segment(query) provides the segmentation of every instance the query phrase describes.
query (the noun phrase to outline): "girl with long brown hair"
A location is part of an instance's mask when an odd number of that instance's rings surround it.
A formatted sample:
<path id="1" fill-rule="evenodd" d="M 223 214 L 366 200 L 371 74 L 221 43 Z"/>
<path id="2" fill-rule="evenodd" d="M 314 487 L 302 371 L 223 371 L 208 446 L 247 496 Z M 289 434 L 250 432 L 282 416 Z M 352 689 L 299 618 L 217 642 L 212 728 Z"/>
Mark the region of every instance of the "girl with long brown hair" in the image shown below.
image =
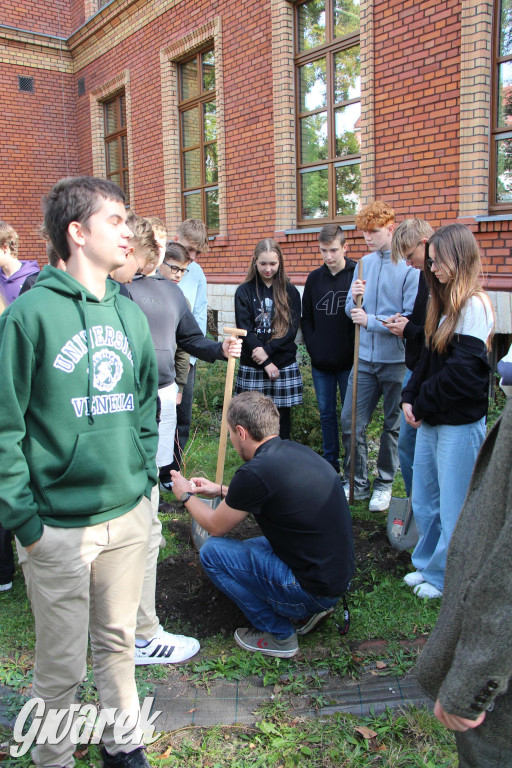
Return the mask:
<path id="1" fill-rule="evenodd" d="M 249 331 L 243 341 L 240 365 L 236 382 L 235 393 L 256 390 L 272 398 L 280 413 L 280 437 L 289 439 L 291 430 L 290 407 L 302 402 L 302 379 L 296 360 L 296 345 L 294 340 L 299 327 L 301 308 L 299 292 L 289 281 L 286 275 L 281 248 L 274 239 L 263 239 L 256 246 L 244 283 L 239 286 L 235 294 L 235 311 L 237 327 Z"/>
<path id="2" fill-rule="evenodd" d="M 447 549 L 467 491 L 474 464 L 485 435 L 489 376 L 488 351 L 494 320 L 492 305 L 482 288 L 480 256 L 477 243 L 471 231 L 462 224 L 451 224 L 438 229 L 426 244 L 425 275 L 430 292 L 425 326 L 426 346 L 409 382 L 402 392 L 402 407 L 407 423 L 418 430 L 414 457 L 412 499 L 414 515 L 420 536 L 411 558 L 416 571 L 405 576 L 404 581 L 421 597 L 430 598 L 442 596 Z"/>

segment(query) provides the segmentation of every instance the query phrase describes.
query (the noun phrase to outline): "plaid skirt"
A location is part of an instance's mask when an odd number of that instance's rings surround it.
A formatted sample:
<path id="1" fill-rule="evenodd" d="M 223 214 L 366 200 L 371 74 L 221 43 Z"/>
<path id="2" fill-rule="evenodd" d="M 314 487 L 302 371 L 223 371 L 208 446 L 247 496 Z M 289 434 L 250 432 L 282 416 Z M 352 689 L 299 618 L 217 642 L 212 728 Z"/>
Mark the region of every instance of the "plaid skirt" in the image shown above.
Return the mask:
<path id="1" fill-rule="evenodd" d="M 235 395 L 245 391 L 258 391 L 267 396 L 271 397 L 276 407 L 289 407 L 302 403 L 303 385 L 298 363 L 294 362 L 293 364 L 280 368 L 280 376 L 274 380 L 269 378 L 265 370 L 242 365 L 239 366 L 235 387 Z"/>

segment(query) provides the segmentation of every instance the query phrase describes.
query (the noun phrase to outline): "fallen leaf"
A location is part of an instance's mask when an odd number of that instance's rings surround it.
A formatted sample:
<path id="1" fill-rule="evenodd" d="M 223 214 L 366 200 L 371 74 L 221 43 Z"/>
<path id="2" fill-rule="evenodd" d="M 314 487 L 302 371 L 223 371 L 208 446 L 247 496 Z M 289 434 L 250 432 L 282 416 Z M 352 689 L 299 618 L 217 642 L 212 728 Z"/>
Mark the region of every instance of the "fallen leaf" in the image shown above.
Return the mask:
<path id="1" fill-rule="evenodd" d="M 367 727 L 363 726 L 355 727 L 355 731 L 361 735 L 366 739 L 371 739 L 376 737 L 377 733 L 371 729 Z"/>
<path id="2" fill-rule="evenodd" d="M 169 757 L 171 753 L 173 748 L 171 744 L 165 751 L 165 752 L 160 755 L 155 758 L 157 759 L 165 759 Z"/>
<path id="3" fill-rule="evenodd" d="M 249 743 L 249 748 L 252 750 L 256 748 L 256 746 L 253 742 Z"/>
<path id="4" fill-rule="evenodd" d="M 188 714 L 195 712 L 197 709 L 197 707 L 195 707 L 191 709 L 186 713 L 190 713 Z"/>
<path id="5" fill-rule="evenodd" d="M 385 662 L 381 661 L 376 661 L 376 668 L 379 669 L 383 669 L 387 668 L 388 665 Z"/>

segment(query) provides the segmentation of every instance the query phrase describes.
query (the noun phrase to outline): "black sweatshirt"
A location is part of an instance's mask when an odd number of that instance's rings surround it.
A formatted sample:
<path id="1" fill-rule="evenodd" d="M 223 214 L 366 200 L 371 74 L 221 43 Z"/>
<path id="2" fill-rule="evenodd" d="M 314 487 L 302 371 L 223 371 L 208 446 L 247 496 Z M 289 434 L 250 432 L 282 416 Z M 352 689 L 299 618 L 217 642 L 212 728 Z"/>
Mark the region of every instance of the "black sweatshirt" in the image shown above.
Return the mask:
<path id="1" fill-rule="evenodd" d="M 294 340 L 297 333 L 300 321 L 300 295 L 297 289 L 288 282 L 287 289 L 291 320 L 288 330 L 283 337 L 271 339 L 272 323 L 274 313 L 273 286 L 267 287 L 258 275 L 255 281 L 241 284 L 237 289 L 235 295 L 235 314 L 237 327 L 248 331 L 247 335 L 243 340 L 241 357 L 240 361 L 242 365 L 258 368 L 262 368 L 270 362 L 274 363 L 279 369 L 295 362 L 297 348 Z M 263 365 L 259 365 L 252 360 L 252 351 L 258 347 L 263 347 L 269 358 Z"/>
<path id="2" fill-rule="evenodd" d="M 347 258 L 344 269 L 333 275 L 325 264 L 311 273 L 306 280 L 302 304 L 302 330 L 306 346 L 313 366 L 319 370 L 332 371 L 347 370 L 352 367 L 354 354 L 354 324 L 345 312 L 345 303 L 351 284 L 356 262 Z"/>
<path id="3" fill-rule="evenodd" d="M 420 360 L 402 393 L 402 402 L 412 404 L 415 418 L 424 420 L 430 426 L 471 424 L 487 414 L 488 404 L 489 365 L 487 351 L 484 342 L 473 336 L 455 333 L 446 353 L 440 354 L 424 346 Z"/>
<path id="4" fill-rule="evenodd" d="M 143 276 L 129 284 L 128 289 L 130 296 L 146 315 L 154 345 L 157 358 L 159 377 L 159 388 L 175 382 L 175 367 L 174 363 L 177 343 L 187 352 L 207 362 L 225 359 L 222 352 L 222 344 L 205 338 L 189 308 L 184 295 L 178 286 L 157 273 L 151 277 Z"/>
<path id="5" fill-rule="evenodd" d="M 419 277 L 418 290 L 412 313 L 409 317 L 409 321 L 404 328 L 403 336 L 406 342 L 405 349 L 405 362 L 408 369 L 412 371 L 420 359 L 425 343 L 424 327 L 425 323 L 427 306 L 429 296 L 428 287 L 422 270 Z"/>

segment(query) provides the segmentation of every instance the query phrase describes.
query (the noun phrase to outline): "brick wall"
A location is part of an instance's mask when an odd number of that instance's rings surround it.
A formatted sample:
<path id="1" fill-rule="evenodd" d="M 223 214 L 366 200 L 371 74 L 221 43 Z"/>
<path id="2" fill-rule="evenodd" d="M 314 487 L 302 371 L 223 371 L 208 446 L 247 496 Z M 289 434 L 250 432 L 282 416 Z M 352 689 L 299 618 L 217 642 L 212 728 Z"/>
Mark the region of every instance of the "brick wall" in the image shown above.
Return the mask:
<path id="1" fill-rule="evenodd" d="M 241 282 L 257 240 L 275 234 L 277 223 L 288 221 L 293 213 L 289 198 L 276 206 L 276 141 L 286 142 L 286 133 L 276 129 L 275 118 L 286 120 L 273 103 L 273 86 L 284 89 L 290 81 L 290 62 L 276 56 L 272 42 L 284 45 L 289 36 L 288 6 L 277 0 L 271 3 L 197 0 L 117 0 L 89 19 L 93 0 L 60 0 L 37 5 L 37 15 L 29 0 L 20 3 L 4 0 L 2 22 L 25 26 L 30 19 L 35 31 L 57 34 L 58 20 L 75 28 L 65 48 L 50 40 L 44 52 L 38 40 L 0 44 L 0 81 L 7 109 L 13 112 L 0 137 L 1 215 L 22 229 L 33 252 L 39 245 L 32 228 L 39 217 L 39 196 L 63 173 L 93 172 L 93 141 L 91 131 L 91 93 L 100 93 L 105 84 L 128 72 L 133 194 L 137 213 L 165 217 L 167 196 L 162 129 L 162 51 L 178 49 L 182 39 L 209 25 L 222 30 L 222 67 L 217 76 L 223 90 L 225 219 L 221 233 L 201 262 L 212 284 Z M 366 82 L 365 102 L 374 104 L 370 143 L 375 149 L 371 185 L 376 195 L 395 206 L 398 221 L 413 215 L 427 218 L 435 226 L 466 216 L 467 202 L 461 207 L 461 141 L 460 128 L 461 76 L 467 92 L 470 56 L 467 52 L 461 63 L 461 6 L 470 20 L 475 0 L 363 0 L 363 9 L 372 23 L 362 28 L 362 51 L 375 51 L 371 82 Z M 511 222 L 481 222 L 466 218 L 482 245 L 485 269 L 502 288 L 511 289 Z M 284 234 L 281 225 L 277 233 L 290 275 L 298 285 L 319 262 L 316 233 Z M 33 95 L 17 93 L 17 73 L 35 75 L 36 90 Z M 366 251 L 360 232 L 347 230 L 350 257 L 358 257 Z M 85 95 L 77 96 L 77 78 L 84 78 Z M 279 19 L 287 18 L 286 34 L 279 33 Z M 471 115 L 465 110 L 465 126 L 471 131 Z"/>
<path id="2" fill-rule="evenodd" d="M 15 0 L 1 0 L 0 24 L 41 33 L 66 37 L 71 33 L 71 4 L 69 0 Z M 81 2 L 83 7 L 83 0 L 74 0 L 75 3 Z"/>
<path id="3" fill-rule="evenodd" d="M 0 91 L 2 95 L 2 128 L 0 135 L 0 217 L 14 226 L 20 236 L 20 258 L 39 258 L 44 263 L 44 245 L 37 230 L 42 221 L 41 199 L 57 178 L 78 173 L 76 136 L 73 115 L 74 106 L 73 83 L 69 75 L 25 67 L 11 67 L 0 64 Z M 18 74 L 34 78 L 34 93 L 18 92 Z"/>

